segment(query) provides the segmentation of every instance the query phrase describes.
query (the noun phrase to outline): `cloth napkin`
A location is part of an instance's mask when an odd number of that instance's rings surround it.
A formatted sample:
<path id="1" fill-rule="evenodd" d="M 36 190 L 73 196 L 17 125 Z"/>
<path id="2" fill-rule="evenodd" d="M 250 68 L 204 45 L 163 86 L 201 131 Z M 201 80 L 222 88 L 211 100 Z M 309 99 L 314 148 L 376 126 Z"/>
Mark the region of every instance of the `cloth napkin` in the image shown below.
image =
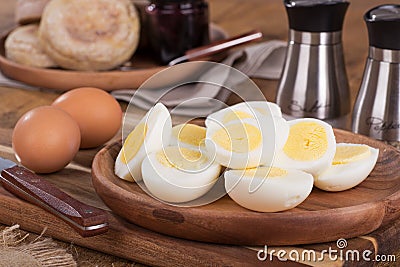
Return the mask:
<path id="1" fill-rule="evenodd" d="M 145 110 L 150 109 L 156 102 L 161 102 L 169 108 L 174 115 L 189 116 L 205 116 L 222 108 L 231 93 L 235 93 L 244 100 L 262 100 L 264 98 L 260 91 L 254 88 L 255 85 L 250 83 L 248 77 L 268 79 L 279 79 L 283 68 L 286 52 L 287 43 L 279 40 L 272 40 L 251 45 L 231 53 L 220 64 L 206 63 L 202 71 L 196 71 L 187 77 L 171 86 L 163 86 L 157 85 L 158 81 L 164 79 L 166 75 L 172 79 L 178 76 L 190 66 L 185 64 L 196 64 L 196 62 L 185 63 L 174 66 L 166 70 L 166 73 L 153 77 L 140 88 L 137 90 L 116 90 L 111 93 L 116 99 L 128 102 L 135 106 Z M 227 68 L 228 65 L 236 69 Z M 198 81 L 198 83 L 193 83 L 193 81 Z"/>

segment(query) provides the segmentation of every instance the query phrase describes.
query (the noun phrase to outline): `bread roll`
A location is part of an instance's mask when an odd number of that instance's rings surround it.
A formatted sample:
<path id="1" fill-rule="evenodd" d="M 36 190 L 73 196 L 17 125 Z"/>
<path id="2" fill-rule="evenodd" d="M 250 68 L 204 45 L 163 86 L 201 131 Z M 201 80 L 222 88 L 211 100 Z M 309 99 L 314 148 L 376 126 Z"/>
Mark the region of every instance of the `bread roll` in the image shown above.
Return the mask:
<path id="1" fill-rule="evenodd" d="M 60 66 L 67 69 L 94 71 L 111 69 L 121 64 L 129 59 L 137 48 L 139 40 L 139 29 L 140 25 L 138 13 L 130 0 L 53 0 L 48 3 L 43 12 L 39 30 L 39 38 L 42 45 L 47 54 Z"/>
<path id="2" fill-rule="evenodd" d="M 35 22 L 39 22 L 44 8 L 46 5 L 50 0 L 18 0 L 16 4 L 15 13 L 15 18 L 17 23 L 20 24 L 26 24 Z"/>
<path id="3" fill-rule="evenodd" d="M 26 65 L 30 66 L 46 68 L 47 67 L 55 67 L 56 63 L 44 52 L 39 42 L 38 37 L 38 24 L 30 24 L 32 25 L 21 26 L 12 31 L 8 36 L 5 42 L 5 53 L 7 58 L 15 62 Z"/>

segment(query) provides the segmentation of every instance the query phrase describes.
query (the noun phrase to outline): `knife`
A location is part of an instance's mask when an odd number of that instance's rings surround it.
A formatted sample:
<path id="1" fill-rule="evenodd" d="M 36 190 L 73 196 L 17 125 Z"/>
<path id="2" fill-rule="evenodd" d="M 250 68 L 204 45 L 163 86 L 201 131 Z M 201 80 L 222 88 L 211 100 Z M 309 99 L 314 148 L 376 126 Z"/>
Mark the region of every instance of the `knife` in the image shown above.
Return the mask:
<path id="1" fill-rule="evenodd" d="M 103 233 L 108 230 L 108 218 L 106 212 L 102 210 L 83 203 L 73 198 L 50 183 L 43 178 L 9 160 L 0 157 L 0 181 L 5 189 L 19 197 L 48 211 L 54 215 L 62 219 L 67 223 L 83 237 L 89 237 Z"/>
<path id="2" fill-rule="evenodd" d="M 168 66 L 172 66 L 180 63 L 192 60 L 198 60 L 215 54 L 220 53 L 234 47 L 254 41 L 261 39 L 263 35 L 261 31 L 253 30 L 237 36 L 232 37 L 228 39 L 216 41 L 204 46 L 199 47 L 188 50 L 183 56 L 176 58 L 172 60 L 168 63 Z"/>

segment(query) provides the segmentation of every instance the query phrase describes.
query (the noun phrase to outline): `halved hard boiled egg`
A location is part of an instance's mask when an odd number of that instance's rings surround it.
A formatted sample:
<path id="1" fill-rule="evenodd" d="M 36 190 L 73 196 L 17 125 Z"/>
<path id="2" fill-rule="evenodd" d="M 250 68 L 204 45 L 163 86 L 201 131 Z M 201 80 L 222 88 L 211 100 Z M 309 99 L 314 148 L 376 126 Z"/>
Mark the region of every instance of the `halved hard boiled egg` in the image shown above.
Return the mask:
<path id="1" fill-rule="evenodd" d="M 248 106 L 253 109 L 262 114 L 262 115 L 269 116 L 282 117 L 282 115 L 281 108 L 275 103 L 270 102 L 266 101 L 249 101 L 245 102 L 242 102 L 235 105 L 239 108 L 242 106 Z"/>
<path id="2" fill-rule="evenodd" d="M 250 101 L 236 104 L 209 115 L 206 119 L 205 123 L 207 128 L 207 138 L 206 145 L 207 149 L 216 155 L 216 160 L 222 165 L 227 167 L 236 169 L 251 168 L 264 164 L 270 164 L 273 158 L 275 150 L 280 150 L 285 143 L 289 133 L 289 127 L 285 119 L 281 118 L 282 114 L 278 105 L 265 101 Z M 248 128 L 255 129 L 252 127 L 247 127 L 248 123 L 253 121 L 252 125 L 261 132 L 262 140 L 262 150 L 257 150 L 254 146 L 258 144 L 260 140 L 256 140 L 257 135 L 250 134 L 258 131 L 237 130 L 243 125 Z M 222 135 L 215 133 L 217 132 L 221 133 L 225 130 L 224 138 L 220 139 Z M 247 142 L 248 151 L 244 148 Z M 221 142 L 226 143 L 223 146 Z M 221 131 L 221 128 L 226 129 Z"/>
<path id="3" fill-rule="evenodd" d="M 282 117 L 282 113 L 280 107 L 276 104 L 265 101 L 250 101 L 246 102 L 243 102 L 227 107 L 209 115 L 206 119 L 205 123 L 206 127 L 211 127 L 214 123 L 225 124 L 235 120 L 240 120 L 244 119 L 255 118 L 259 116 L 267 116 Z"/>
<path id="4" fill-rule="evenodd" d="M 277 151 L 277 155 L 273 165 L 283 168 L 292 168 L 304 171 L 310 173 L 315 176 L 323 172 L 330 166 L 336 151 L 336 142 L 332 126 L 327 123 L 317 119 L 307 118 L 293 120 L 288 122 L 290 128 L 287 140 L 282 150 Z"/>
<path id="5" fill-rule="evenodd" d="M 221 170 L 221 166 L 213 161 L 204 153 L 200 149 L 196 149 L 174 146 L 170 146 L 149 154 L 143 161 L 141 168 L 144 183 L 149 191 L 157 198 L 166 202 L 181 203 L 196 199 L 207 193 L 216 182 Z"/>
<path id="6" fill-rule="evenodd" d="M 247 118 L 240 120 L 234 120 L 225 124 L 214 124 L 207 128 L 205 144 L 208 153 L 210 157 L 215 157 L 215 161 L 224 166 L 234 169 L 238 169 L 253 168 L 265 164 L 272 161 L 275 149 L 275 132 L 274 121 L 272 117 L 266 117 L 262 119 Z M 270 129 L 268 132 L 262 129 Z"/>
<path id="7" fill-rule="evenodd" d="M 242 102 L 232 106 L 233 109 L 229 112 L 224 113 L 223 122 L 226 123 L 234 120 L 246 118 L 252 118 L 260 120 L 270 120 L 270 117 L 272 117 L 276 135 L 275 138 L 276 145 L 276 149 L 281 149 L 285 143 L 287 139 L 289 132 L 289 127 L 286 120 L 282 117 L 282 113 L 280 107 L 276 104 L 271 102 L 263 101 L 250 101 L 246 102 Z M 262 131 L 271 131 L 271 125 L 268 125 L 268 123 L 262 123 Z"/>
<path id="8" fill-rule="evenodd" d="M 157 103 L 154 107 L 150 109 L 124 141 L 122 148 L 117 157 L 115 164 L 115 174 L 122 179 L 129 181 L 142 181 L 141 166 L 142 162 L 146 155 L 147 154 L 160 149 L 169 144 L 172 128 L 172 124 L 170 114 L 167 108 L 162 103 Z"/>
<path id="9" fill-rule="evenodd" d="M 366 145 L 362 144 L 338 143 L 336 147 L 336 153 L 331 165 L 328 169 L 316 177 L 314 185 L 322 190 L 331 191 L 341 191 L 349 189 L 359 184 L 366 179 L 373 169 L 377 161 L 379 150 Z"/>
<path id="10" fill-rule="evenodd" d="M 313 179 L 312 175 L 299 170 L 289 169 L 285 169 L 274 167 L 259 167 L 259 168 L 240 170 L 230 170 L 224 173 L 226 190 L 231 198 L 239 205 L 251 210 L 262 212 L 276 212 L 291 209 L 298 205 L 306 199 L 311 192 L 313 187 Z"/>
<path id="11" fill-rule="evenodd" d="M 206 128 L 201 126 L 196 125 L 194 124 L 186 123 L 184 124 L 180 124 L 173 127 L 171 136 L 170 145 L 173 146 L 178 146 L 199 149 L 205 148 Z"/>

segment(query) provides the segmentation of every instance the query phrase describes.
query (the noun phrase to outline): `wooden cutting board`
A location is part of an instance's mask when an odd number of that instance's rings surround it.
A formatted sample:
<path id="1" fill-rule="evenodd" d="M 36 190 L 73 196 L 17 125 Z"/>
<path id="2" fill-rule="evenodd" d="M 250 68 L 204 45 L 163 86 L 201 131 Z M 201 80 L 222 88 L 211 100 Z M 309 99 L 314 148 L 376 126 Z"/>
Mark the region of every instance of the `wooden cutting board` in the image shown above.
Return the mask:
<path id="1" fill-rule="evenodd" d="M 68 242 L 149 265 L 160 266 L 293 266 L 317 266 L 309 262 L 279 261 L 274 255 L 271 260 L 261 261 L 257 259 L 257 252 L 265 247 L 250 247 L 221 245 L 191 241 L 162 235 L 145 229 L 128 222 L 111 212 L 95 193 L 91 182 L 90 165 L 97 150 L 85 150 L 79 152 L 73 164 L 61 171 L 54 174 L 43 176 L 49 181 L 53 183 L 72 196 L 88 204 L 107 210 L 110 223 L 110 229 L 108 233 L 99 236 L 88 238 L 82 238 L 77 234 L 65 223 L 39 208 L 16 198 L 0 186 L 0 223 L 8 225 L 19 224 L 23 230 L 39 233 L 46 229 L 45 235 Z M 362 251 L 368 249 L 375 255 L 391 254 L 400 249 L 400 219 L 390 223 L 386 223 L 374 232 L 366 236 L 348 239 L 346 249 Z M 268 251 L 283 249 L 287 251 L 295 250 L 300 252 L 313 249 L 319 256 L 321 251 L 328 248 L 337 249 L 336 242 L 292 247 L 268 247 Z M 0 129 L 0 157 L 15 159 L 11 147 L 11 130 Z M 350 266 L 355 262 L 332 261 L 325 255 L 324 260 L 318 263 L 326 266 Z M 365 266 L 369 266 L 369 262 L 364 262 Z"/>

